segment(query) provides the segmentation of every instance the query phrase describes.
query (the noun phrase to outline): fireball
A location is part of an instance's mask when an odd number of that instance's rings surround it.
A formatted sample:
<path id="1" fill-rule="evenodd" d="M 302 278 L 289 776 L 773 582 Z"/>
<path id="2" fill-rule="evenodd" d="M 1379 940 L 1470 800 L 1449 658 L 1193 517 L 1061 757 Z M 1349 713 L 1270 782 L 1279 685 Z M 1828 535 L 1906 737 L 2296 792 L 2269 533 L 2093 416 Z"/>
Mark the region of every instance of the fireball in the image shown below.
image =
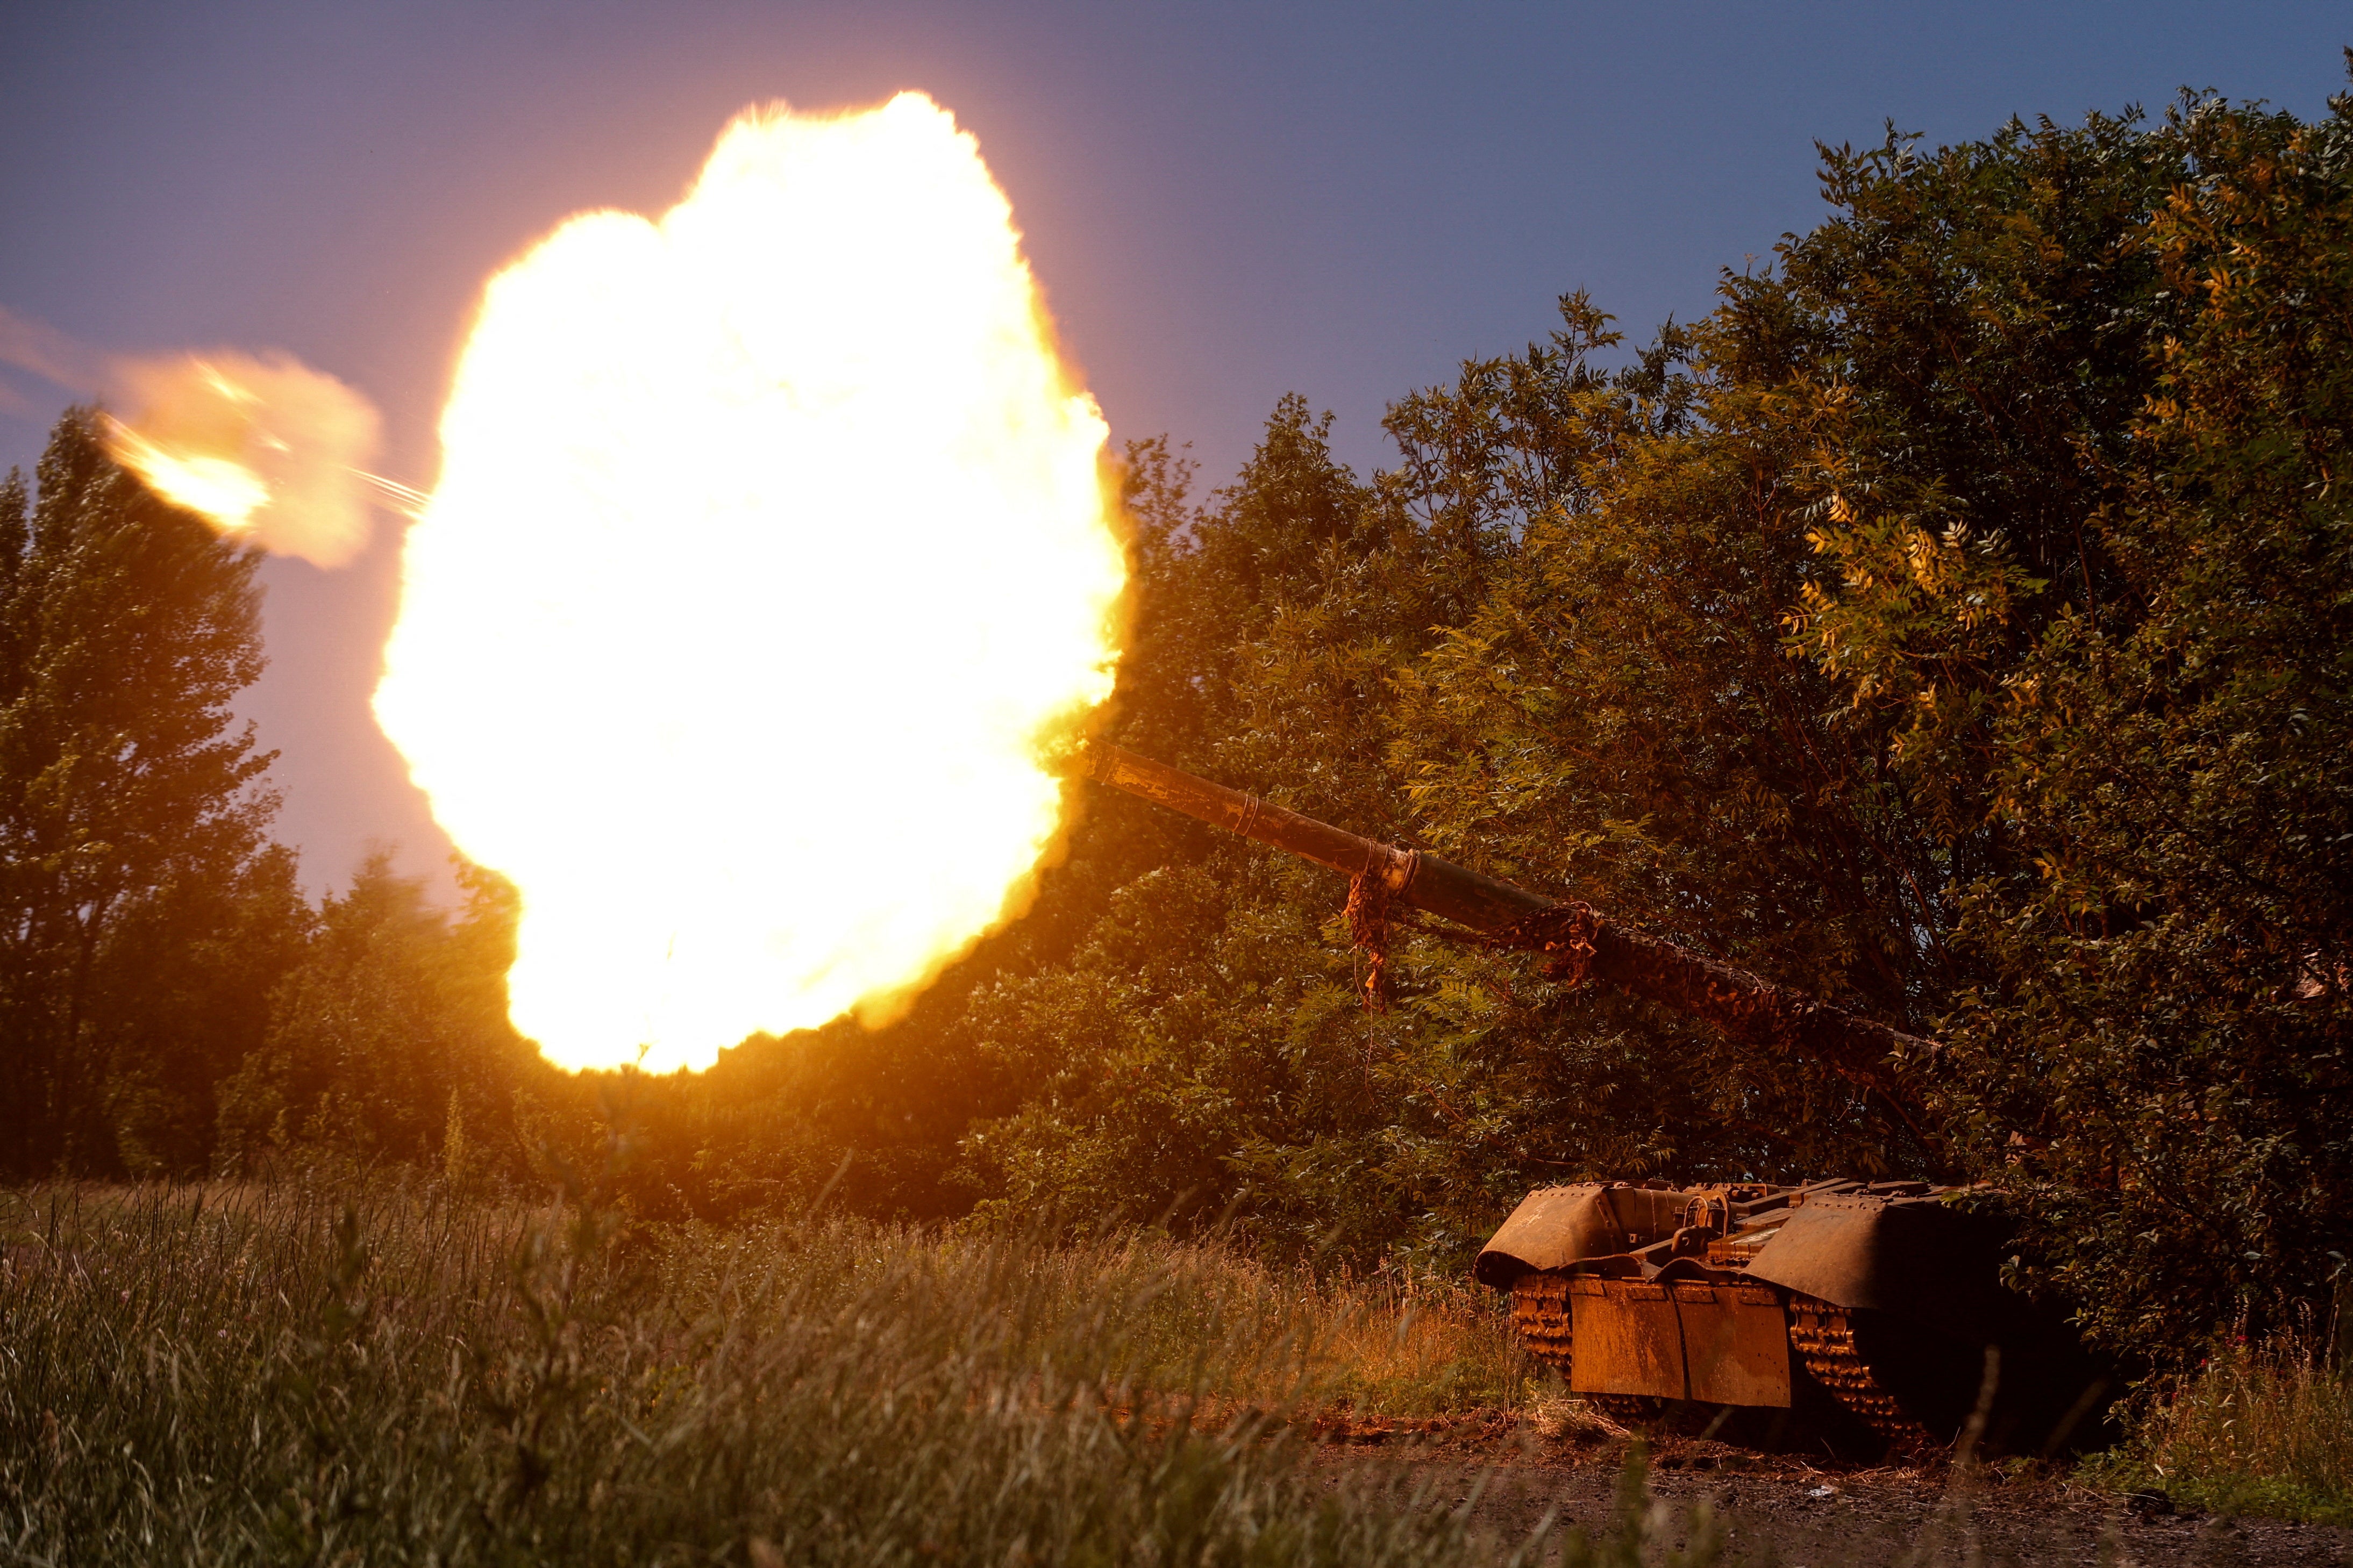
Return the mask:
<path id="1" fill-rule="evenodd" d="M 947 110 L 912 92 L 874 110 L 830 117 L 755 109 L 729 125 L 682 202 L 658 217 L 599 211 L 568 219 L 488 283 L 441 419 L 441 478 L 406 540 L 402 595 L 375 710 L 459 849 L 516 883 L 523 900 L 509 999 L 514 1024 L 562 1066 L 702 1067 L 742 1037 L 889 1010 L 1018 906 L 1061 824 L 1062 787 L 1040 756 L 1109 692 L 1124 563 L 1103 484 L 1103 420 L 1062 363 L 1006 198 Z"/>
<path id="2" fill-rule="evenodd" d="M 364 480 L 385 484 L 361 468 L 376 447 L 379 420 L 372 405 L 347 385 L 282 353 L 258 358 L 228 350 L 207 354 L 117 362 L 110 377 L 136 411 L 128 421 L 108 416 L 103 426 L 111 454 L 166 500 L 197 513 L 229 540 L 332 568 L 345 564 L 364 546 L 369 521 Z"/>

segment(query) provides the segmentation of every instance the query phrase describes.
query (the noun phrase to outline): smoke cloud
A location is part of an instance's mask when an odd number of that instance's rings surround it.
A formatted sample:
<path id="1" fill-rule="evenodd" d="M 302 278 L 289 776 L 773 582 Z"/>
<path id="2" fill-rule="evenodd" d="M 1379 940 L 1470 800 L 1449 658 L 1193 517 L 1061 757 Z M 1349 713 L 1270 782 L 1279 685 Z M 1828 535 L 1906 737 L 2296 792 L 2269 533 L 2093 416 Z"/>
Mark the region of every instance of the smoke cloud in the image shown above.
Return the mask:
<path id="1" fill-rule="evenodd" d="M 225 352 L 201 356 L 118 362 L 113 377 L 133 416 L 108 423 L 114 454 L 167 498 L 204 514 L 229 538 L 329 569 L 347 563 L 366 543 L 369 518 L 364 467 L 375 458 L 381 426 L 375 409 L 352 387 L 281 354 L 258 358 Z"/>
<path id="2" fill-rule="evenodd" d="M 104 422 L 111 451 L 165 499 L 199 513 L 228 538 L 330 569 L 349 563 L 367 542 L 371 484 L 398 497 L 409 493 L 365 471 L 377 449 L 381 424 L 375 407 L 356 390 L 282 353 L 248 354 L 234 351 L 162 357 L 106 359 L 43 324 L 0 308 L 0 362 L 27 371 L 78 395 L 99 397 L 111 410 Z"/>

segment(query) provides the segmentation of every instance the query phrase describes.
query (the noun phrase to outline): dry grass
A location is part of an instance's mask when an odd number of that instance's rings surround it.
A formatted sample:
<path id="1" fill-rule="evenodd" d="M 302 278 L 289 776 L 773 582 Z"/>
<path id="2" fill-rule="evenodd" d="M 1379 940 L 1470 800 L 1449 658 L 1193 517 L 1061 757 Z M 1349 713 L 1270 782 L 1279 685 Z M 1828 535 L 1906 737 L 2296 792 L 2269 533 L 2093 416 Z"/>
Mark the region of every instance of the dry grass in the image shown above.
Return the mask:
<path id="1" fill-rule="evenodd" d="M 2131 1439 L 2111 1454 L 2096 1457 L 2084 1467 L 2088 1479 L 2122 1490 L 2147 1488 L 2213 1512 L 2298 1520 L 2310 1523 L 2353 1525 L 2353 1374 L 2327 1363 L 2316 1335 L 2221 1347 L 2196 1372 L 2163 1392 Z"/>
<path id="2" fill-rule="evenodd" d="M 1532 1366 L 1511 1331 L 1507 1310 L 1494 1294 L 1468 1282 L 1382 1272 L 1367 1277 L 1265 1266 L 1219 1246 L 1139 1240 L 1030 1249 L 1029 1256 L 1061 1276 L 1064 1301 L 1103 1299 L 1105 1280 L 1124 1281 L 1119 1299 L 1146 1306 L 1117 1329 L 1132 1343 L 1157 1347 L 1150 1376 L 1166 1384 L 1209 1346 L 1227 1352 L 1199 1365 L 1219 1395 L 1311 1416 L 1356 1412 L 1406 1418 L 1518 1408 L 1530 1394 Z"/>

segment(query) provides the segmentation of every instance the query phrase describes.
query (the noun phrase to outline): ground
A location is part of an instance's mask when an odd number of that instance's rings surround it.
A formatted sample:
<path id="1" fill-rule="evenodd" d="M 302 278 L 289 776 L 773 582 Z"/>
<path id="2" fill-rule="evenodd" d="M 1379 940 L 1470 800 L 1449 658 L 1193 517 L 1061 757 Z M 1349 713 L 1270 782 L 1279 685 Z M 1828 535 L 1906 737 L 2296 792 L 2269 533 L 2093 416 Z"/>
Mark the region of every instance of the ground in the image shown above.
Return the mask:
<path id="1" fill-rule="evenodd" d="M 1677 1512 L 1657 1543 L 1678 1550 L 1687 1543 L 1692 1510 L 1704 1502 L 1728 1526 L 1725 1562 L 1792 1568 L 1861 1568 L 1864 1565 L 2033 1564 L 2300 1568 L 2353 1563 L 2353 1530 L 2196 1514 L 2150 1494 L 2129 1503 L 2048 1476 L 2010 1474 L 1997 1468 L 1957 1474 L 1950 1465 L 1872 1465 L 1757 1453 L 1696 1439 L 1653 1437 L 1651 1494 Z M 1504 1542 L 1523 1542 L 1550 1510 L 1558 1523 L 1600 1532 L 1610 1519 L 1613 1496 L 1631 1445 L 1625 1436 L 1545 1433 L 1526 1424 L 1491 1417 L 1410 1426 L 1335 1427 L 1323 1433 L 1313 1462 L 1332 1488 L 1352 1475 L 1425 1505 L 1463 1509 L 1480 1530 Z"/>

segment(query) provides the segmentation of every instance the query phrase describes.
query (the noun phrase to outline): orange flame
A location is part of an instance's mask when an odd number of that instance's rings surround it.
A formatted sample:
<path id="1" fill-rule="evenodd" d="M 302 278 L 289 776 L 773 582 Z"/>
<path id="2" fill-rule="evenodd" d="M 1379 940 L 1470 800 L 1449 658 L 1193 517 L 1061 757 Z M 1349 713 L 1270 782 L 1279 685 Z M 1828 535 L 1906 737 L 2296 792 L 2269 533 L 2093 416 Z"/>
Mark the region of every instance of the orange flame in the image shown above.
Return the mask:
<path id="1" fill-rule="evenodd" d="M 281 355 L 260 359 L 225 351 L 205 356 L 122 362 L 111 374 L 138 409 L 129 422 L 108 418 L 105 428 L 111 452 L 164 499 L 204 516 L 225 536 L 331 569 L 347 563 L 365 542 L 368 519 L 360 468 L 372 457 L 378 435 L 378 416 L 367 401 L 343 383 Z"/>
<path id="2" fill-rule="evenodd" d="M 1040 744 L 1108 694 L 1124 563 L 1101 482 L 1104 423 L 1062 366 L 1005 197 L 947 110 L 912 92 L 874 110 L 828 118 L 756 109 L 728 126 L 686 199 L 655 221 L 611 211 L 575 216 L 489 282 L 442 418 L 443 477 L 406 542 L 403 599 L 375 706 L 442 825 L 467 855 L 512 879 L 524 898 L 510 1000 L 514 1023 L 563 1066 L 702 1067 L 735 1040 L 892 1005 L 1017 906 L 1060 824 L 1061 785 L 1040 763 Z"/>

